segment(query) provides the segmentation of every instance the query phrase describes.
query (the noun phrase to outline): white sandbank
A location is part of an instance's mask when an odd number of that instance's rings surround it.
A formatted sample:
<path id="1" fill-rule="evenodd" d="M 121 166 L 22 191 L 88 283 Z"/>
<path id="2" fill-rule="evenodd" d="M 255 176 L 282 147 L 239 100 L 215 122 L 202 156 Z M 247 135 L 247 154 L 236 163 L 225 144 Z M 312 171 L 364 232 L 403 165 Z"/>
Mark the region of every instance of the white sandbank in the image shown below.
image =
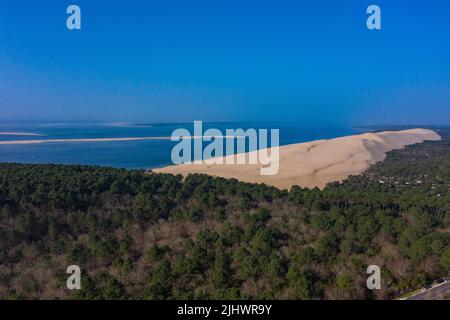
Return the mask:
<path id="1" fill-rule="evenodd" d="M 70 139 L 47 139 L 25 140 L 4 140 L 0 141 L 0 145 L 14 145 L 29 144 L 52 143 L 71 143 L 75 142 L 79 143 L 98 142 L 126 141 L 132 141 L 155 140 L 171 140 L 171 136 L 163 136 L 159 137 L 134 137 L 112 138 L 102 138 Z M 230 136 L 205 136 L 201 137 L 193 136 L 184 136 L 180 139 L 197 139 L 212 138 L 216 138 L 231 139 L 236 137 Z"/>
<path id="2" fill-rule="evenodd" d="M 22 132 L 0 132 L 0 136 L 2 135 L 23 136 L 44 136 L 41 134 L 34 133 Z"/>

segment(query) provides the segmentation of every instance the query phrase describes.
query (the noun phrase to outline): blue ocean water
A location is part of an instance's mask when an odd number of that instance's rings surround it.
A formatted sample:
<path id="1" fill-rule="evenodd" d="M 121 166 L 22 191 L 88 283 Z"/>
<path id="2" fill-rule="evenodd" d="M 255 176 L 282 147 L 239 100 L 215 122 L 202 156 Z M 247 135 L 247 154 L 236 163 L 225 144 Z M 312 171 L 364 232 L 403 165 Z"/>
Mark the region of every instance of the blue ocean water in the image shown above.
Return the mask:
<path id="1" fill-rule="evenodd" d="M 80 164 L 106 166 L 131 169 L 144 169 L 160 167 L 172 164 L 171 159 L 171 150 L 176 143 L 169 140 L 148 140 L 144 141 L 113 141 L 91 142 L 54 142 L 34 144 L 0 145 L 0 162 L 71 164 Z M 16 124 L 0 124 L 0 141 L 13 140 L 78 139 L 113 138 L 144 137 L 170 137 L 175 129 L 184 128 L 189 130 L 193 136 L 193 123 L 160 124 L 144 123 L 38 123 Z M 203 123 L 203 129 L 216 128 L 220 130 L 225 134 L 225 129 L 280 129 L 280 145 L 332 138 L 360 133 L 368 129 L 364 129 L 342 126 L 308 126 L 289 123 L 234 122 L 232 123 Z M 12 133 L 33 133 L 38 135 L 31 136 L 3 134 L 7 132 Z M 204 142 L 205 146 L 209 142 Z"/>

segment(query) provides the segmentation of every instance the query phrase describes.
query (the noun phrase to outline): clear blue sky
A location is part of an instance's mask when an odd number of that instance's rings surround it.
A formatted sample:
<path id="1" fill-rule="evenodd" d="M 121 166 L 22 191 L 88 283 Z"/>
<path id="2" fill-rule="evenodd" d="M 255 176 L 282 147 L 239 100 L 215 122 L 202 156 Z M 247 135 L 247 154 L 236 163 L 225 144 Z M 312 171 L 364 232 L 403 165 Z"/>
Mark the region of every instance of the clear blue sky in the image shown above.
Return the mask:
<path id="1" fill-rule="evenodd" d="M 257 0 L 158 0 L 110 0 L 5 0 L 0 2 L 0 121 L 23 120 L 75 121 L 80 120 L 103 121 L 193 121 L 284 120 L 306 122 L 342 122 L 371 124 L 450 124 L 450 1 L 446 0 L 317 0 L 313 1 Z M 82 31 L 68 31 L 66 27 L 66 7 L 71 4 L 80 5 L 82 12 Z M 366 7 L 376 3 L 382 8 L 382 31 L 369 31 L 366 27 Z"/>

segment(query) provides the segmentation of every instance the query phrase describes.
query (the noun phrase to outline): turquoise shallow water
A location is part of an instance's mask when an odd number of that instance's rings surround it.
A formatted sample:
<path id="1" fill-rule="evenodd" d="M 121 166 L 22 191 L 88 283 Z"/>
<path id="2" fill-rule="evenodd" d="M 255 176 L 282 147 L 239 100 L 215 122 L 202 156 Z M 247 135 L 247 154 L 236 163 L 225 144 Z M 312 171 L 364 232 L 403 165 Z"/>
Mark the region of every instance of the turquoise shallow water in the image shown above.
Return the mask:
<path id="1" fill-rule="evenodd" d="M 119 141 L 97 142 L 70 142 L 12 145 L 0 145 L 0 162 L 40 163 L 98 165 L 132 169 L 143 169 L 159 167 L 171 164 L 171 150 L 176 143 L 168 140 L 153 140 L 149 141 Z M 40 134 L 36 136 L 0 135 L 0 140 L 12 140 L 81 139 L 165 136 L 170 136 L 175 129 L 182 128 L 188 129 L 193 135 L 193 123 L 161 124 L 133 123 L 115 123 L 111 124 L 93 123 L 31 123 L 26 124 L 0 124 L 0 132 L 23 132 Z M 262 129 L 280 129 L 280 145 L 330 138 L 361 133 L 368 130 L 357 128 L 338 126 L 322 126 L 312 127 L 286 123 L 251 123 L 237 122 L 235 123 L 203 123 L 204 130 L 208 128 L 217 128 L 225 134 L 225 130 L 241 128 L 245 130 L 249 128 Z M 204 141 L 205 146 L 209 143 Z"/>

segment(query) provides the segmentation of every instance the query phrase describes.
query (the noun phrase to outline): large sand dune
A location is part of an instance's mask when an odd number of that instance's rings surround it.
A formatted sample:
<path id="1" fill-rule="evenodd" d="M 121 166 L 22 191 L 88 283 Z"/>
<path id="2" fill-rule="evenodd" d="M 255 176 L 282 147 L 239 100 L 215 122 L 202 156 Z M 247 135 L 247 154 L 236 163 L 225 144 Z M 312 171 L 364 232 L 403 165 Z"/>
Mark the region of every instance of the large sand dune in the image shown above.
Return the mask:
<path id="1" fill-rule="evenodd" d="M 154 170 L 154 172 L 178 174 L 186 175 L 190 173 L 202 173 L 227 178 L 235 178 L 244 182 L 263 183 L 281 188 L 289 188 L 295 185 L 312 188 L 317 187 L 322 188 L 328 183 L 334 181 L 341 181 L 352 175 L 360 174 L 373 164 L 384 159 L 388 151 L 399 149 L 411 144 L 420 143 L 426 140 L 440 140 L 440 136 L 432 130 L 422 129 L 412 129 L 401 131 L 389 131 L 378 133 L 369 133 L 326 140 L 320 140 L 311 142 L 288 145 L 279 147 L 279 170 L 277 174 L 272 176 L 265 176 L 260 174 L 261 164 L 251 165 L 228 165 L 214 164 L 210 165 L 197 163 L 176 165 Z"/>

